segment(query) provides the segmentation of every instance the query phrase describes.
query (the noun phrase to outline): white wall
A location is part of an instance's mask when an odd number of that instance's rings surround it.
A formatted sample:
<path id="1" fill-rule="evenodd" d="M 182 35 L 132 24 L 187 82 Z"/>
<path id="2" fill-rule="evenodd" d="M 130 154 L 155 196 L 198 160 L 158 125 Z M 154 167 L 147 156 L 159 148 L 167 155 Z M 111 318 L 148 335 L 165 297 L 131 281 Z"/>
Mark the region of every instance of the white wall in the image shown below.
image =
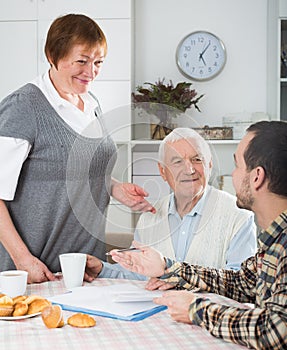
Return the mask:
<path id="1" fill-rule="evenodd" d="M 167 80 L 171 79 L 175 82 L 189 80 L 177 70 L 175 59 L 175 51 L 180 40 L 191 31 L 204 30 L 212 32 L 221 38 L 227 49 L 227 61 L 224 69 L 219 76 L 208 82 L 192 82 L 195 89 L 201 94 L 205 94 L 199 105 L 201 113 L 190 109 L 192 116 L 202 125 L 221 125 L 223 116 L 232 113 L 245 112 L 266 112 L 267 70 L 266 64 L 267 48 L 267 0 L 135 0 L 135 65 L 134 78 L 135 86 L 140 85 L 147 81 L 153 82 L 164 76 Z"/>

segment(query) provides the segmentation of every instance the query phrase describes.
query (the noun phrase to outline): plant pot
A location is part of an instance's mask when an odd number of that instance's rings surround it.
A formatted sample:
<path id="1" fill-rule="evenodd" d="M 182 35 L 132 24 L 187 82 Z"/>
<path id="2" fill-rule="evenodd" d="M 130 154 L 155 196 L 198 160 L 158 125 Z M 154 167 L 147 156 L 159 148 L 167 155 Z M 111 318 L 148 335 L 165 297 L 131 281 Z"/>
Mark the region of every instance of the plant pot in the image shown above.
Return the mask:
<path id="1" fill-rule="evenodd" d="M 161 140 L 165 138 L 176 126 L 175 124 L 170 124 L 168 127 L 166 126 L 161 125 L 157 124 L 150 124 L 150 129 L 151 139 L 157 140 Z"/>

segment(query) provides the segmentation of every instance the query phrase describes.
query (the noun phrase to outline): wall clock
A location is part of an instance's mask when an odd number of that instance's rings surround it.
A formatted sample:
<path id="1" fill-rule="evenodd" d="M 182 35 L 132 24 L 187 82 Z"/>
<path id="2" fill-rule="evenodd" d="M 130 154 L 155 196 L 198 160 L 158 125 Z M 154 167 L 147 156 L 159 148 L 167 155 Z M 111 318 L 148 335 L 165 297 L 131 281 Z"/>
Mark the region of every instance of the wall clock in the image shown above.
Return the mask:
<path id="1" fill-rule="evenodd" d="M 211 79 L 218 75 L 224 67 L 226 62 L 226 50 L 222 41 L 215 35 L 206 31 L 196 31 L 189 34 L 182 39 L 179 44 L 176 51 L 176 59 L 177 65 L 182 74 L 191 79 L 199 81 L 203 81 Z"/>

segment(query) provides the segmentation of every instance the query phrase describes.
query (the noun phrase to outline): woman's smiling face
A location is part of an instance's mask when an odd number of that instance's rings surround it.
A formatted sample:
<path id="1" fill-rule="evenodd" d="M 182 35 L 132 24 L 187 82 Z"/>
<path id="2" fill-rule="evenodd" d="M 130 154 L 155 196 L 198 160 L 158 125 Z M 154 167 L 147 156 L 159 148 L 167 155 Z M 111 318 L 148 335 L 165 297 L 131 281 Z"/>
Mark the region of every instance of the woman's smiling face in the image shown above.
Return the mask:
<path id="1" fill-rule="evenodd" d="M 75 45 L 67 55 L 58 62 L 57 68 L 50 62 L 52 65 L 50 71 L 50 75 L 54 85 L 60 95 L 63 94 L 82 94 L 88 92 L 93 81 L 99 73 L 105 57 L 104 54 L 105 51 L 103 47 L 99 46 L 88 48 L 84 45 Z"/>

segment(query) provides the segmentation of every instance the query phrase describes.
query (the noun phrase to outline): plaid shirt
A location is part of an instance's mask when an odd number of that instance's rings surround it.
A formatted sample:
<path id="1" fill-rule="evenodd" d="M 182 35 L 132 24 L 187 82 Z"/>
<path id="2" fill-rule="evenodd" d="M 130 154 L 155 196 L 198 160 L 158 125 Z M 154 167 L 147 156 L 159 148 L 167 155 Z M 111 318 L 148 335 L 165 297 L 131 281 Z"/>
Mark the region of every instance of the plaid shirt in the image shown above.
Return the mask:
<path id="1" fill-rule="evenodd" d="M 241 266 L 241 271 L 219 270 L 181 263 L 175 263 L 166 270 L 167 274 L 163 276 L 166 281 L 176 283 L 178 289 L 188 289 L 199 288 L 204 291 L 220 294 L 241 302 L 254 303 L 255 309 L 244 309 L 216 304 L 203 297 L 197 297 L 190 306 L 189 313 L 191 322 L 206 329 L 213 335 L 231 342 L 257 349 L 287 349 L 287 209 L 271 225 L 266 231 L 261 231 L 258 237 L 259 248 L 256 255 L 246 260 Z"/>

